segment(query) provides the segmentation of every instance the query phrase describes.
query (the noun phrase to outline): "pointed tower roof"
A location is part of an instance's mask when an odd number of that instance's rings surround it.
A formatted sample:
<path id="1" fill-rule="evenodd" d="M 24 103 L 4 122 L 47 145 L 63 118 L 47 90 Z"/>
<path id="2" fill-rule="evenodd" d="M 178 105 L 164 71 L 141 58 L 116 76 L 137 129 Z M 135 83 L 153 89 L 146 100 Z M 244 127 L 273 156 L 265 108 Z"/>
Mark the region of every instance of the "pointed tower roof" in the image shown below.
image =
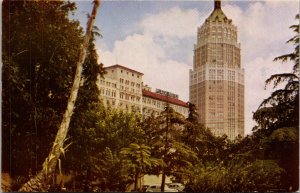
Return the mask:
<path id="1" fill-rule="evenodd" d="M 214 9 L 212 13 L 210 15 L 206 20 L 207 22 L 211 21 L 212 22 L 217 22 L 215 21 L 222 22 L 227 22 L 231 23 L 231 19 L 228 19 L 226 15 L 224 13 L 221 8 L 221 0 L 214 0 Z"/>

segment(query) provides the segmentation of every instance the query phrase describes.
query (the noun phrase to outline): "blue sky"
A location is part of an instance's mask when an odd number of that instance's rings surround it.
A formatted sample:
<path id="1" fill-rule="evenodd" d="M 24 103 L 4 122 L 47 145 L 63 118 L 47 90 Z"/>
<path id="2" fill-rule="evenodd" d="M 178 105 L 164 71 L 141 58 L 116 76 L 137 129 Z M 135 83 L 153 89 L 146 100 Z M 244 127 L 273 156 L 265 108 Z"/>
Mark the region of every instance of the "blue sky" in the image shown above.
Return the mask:
<path id="1" fill-rule="evenodd" d="M 209 15 L 213 9 L 213 0 L 209 1 L 102 1 L 95 24 L 100 30 L 103 38 L 97 39 L 96 43 L 99 59 L 106 67 L 117 63 L 135 69 L 144 73 L 144 83 L 150 85 L 153 89 L 158 88 L 179 94 L 181 100 L 188 101 L 189 71 L 192 67 L 193 61 L 193 47 L 196 42 L 197 29 Z M 265 88 L 264 82 L 270 75 L 281 72 L 290 72 L 292 64 L 287 63 L 273 62 L 274 57 L 293 51 L 293 46 L 284 43 L 295 34 L 288 27 L 296 23 L 295 16 L 299 11 L 299 0 L 276 0 L 254 1 L 222 1 L 222 9 L 238 28 L 238 40 L 241 45 L 242 66 L 245 70 L 245 133 L 249 134 L 255 123 L 252 119 L 252 112 L 256 111 L 262 100 L 270 95 L 272 87 Z M 74 17 L 80 20 L 83 27 L 86 27 L 86 14 L 91 12 L 92 6 L 92 1 L 75 1 L 79 7 L 75 13 Z"/>
<path id="2" fill-rule="evenodd" d="M 203 1 L 199 3 L 199 1 L 102 1 L 99 14 L 96 21 L 96 25 L 101 29 L 101 33 L 108 48 L 112 49 L 115 40 L 124 39 L 128 35 L 134 32 L 131 28 L 134 28 L 134 23 L 142 18 L 148 14 L 155 14 L 170 8 L 178 6 L 184 9 L 195 9 L 204 10 L 208 12 L 213 9 L 213 4 L 209 1 Z M 83 25 L 86 21 L 86 14 L 89 13 L 92 8 L 92 4 L 91 1 L 75 1 L 77 5 L 78 9 L 76 13 L 75 18 L 80 20 Z M 244 8 L 250 3 L 247 1 L 235 1 L 235 4 L 239 5 L 239 7 Z"/>

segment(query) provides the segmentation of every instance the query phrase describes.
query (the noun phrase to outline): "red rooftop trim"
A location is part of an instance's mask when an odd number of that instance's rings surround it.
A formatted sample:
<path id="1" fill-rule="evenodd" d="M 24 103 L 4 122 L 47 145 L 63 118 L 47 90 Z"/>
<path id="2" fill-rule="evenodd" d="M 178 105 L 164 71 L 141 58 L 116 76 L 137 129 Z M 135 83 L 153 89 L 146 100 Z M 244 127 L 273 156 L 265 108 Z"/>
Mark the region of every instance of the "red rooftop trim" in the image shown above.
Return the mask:
<path id="1" fill-rule="evenodd" d="M 143 89 L 142 92 L 143 97 L 147 97 L 159 100 L 181 106 L 189 108 L 188 107 L 188 105 L 184 102 L 178 99 L 170 97 L 160 94 L 156 93 Z"/>
<path id="2" fill-rule="evenodd" d="M 137 71 L 126 67 L 118 64 L 114 65 L 110 66 L 104 68 L 106 69 L 111 68 L 118 68 L 116 67 L 122 68 L 129 71 L 140 74 L 141 75 L 145 75 L 142 73 Z"/>

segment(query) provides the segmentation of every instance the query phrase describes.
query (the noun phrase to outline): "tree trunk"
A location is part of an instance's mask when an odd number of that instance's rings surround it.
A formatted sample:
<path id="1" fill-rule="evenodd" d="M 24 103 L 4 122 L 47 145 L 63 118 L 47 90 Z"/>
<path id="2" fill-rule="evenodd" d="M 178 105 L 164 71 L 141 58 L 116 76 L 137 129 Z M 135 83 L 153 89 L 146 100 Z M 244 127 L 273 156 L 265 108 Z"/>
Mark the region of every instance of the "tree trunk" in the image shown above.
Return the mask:
<path id="1" fill-rule="evenodd" d="M 70 121 L 73 112 L 76 99 L 80 84 L 82 71 L 82 67 L 85 60 L 91 32 L 93 24 L 97 14 L 97 10 L 100 5 L 100 0 L 94 0 L 94 4 L 93 8 L 92 13 L 88 20 L 86 32 L 83 44 L 80 51 L 79 59 L 76 66 L 76 70 L 73 84 L 70 95 L 68 101 L 67 108 L 63 117 L 62 121 L 51 150 L 48 157 L 46 159 L 43 164 L 43 168 L 40 172 L 21 187 L 19 191 L 26 192 L 42 191 L 43 192 L 49 190 L 49 182 L 51 174 L 53 174 L 60 156 L 63 151 L 63 147 L 64 141 L 67 135 Z"/>
<path id="2" fill-rule="evenodd" d="M 162 179 L 161 188 L 161 192 L 162 192 L 166 191 L 164 190 L 165 188 L 165 181 L 166 177 L 165 170 L 164 168 L 162 171 Z"/>
<path id="3" fill-rule="evenodd" d="M 134 190 L 137 191 L 138 191 L 139 187 L 138 182 L 139 184 L 138 180 L 139 182 L 139 175 L 140 177 L 139 172 L 136 172 L 135 177 Z"/>

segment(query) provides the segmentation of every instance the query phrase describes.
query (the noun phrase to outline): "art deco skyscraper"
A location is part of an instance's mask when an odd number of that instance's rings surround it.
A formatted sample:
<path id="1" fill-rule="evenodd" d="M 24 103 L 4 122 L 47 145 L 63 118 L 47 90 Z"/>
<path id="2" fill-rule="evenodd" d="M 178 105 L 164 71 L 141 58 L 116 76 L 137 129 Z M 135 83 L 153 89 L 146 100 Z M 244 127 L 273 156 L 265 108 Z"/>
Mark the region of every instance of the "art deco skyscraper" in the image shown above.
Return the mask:
<path id="1" fill-rule="evenodd" d="M 231 139 L 235 139 L 238 135 L 244 136 L 244 70 L 241 66 L 241 62 L 240 45 L 237 41 L 237 27 L 232 24 L 232 20 L 227 18 L 221 8 L 221 0 L 214 0 L 214 10 L 198 30 L 197 37 L 197 43 L 194 48 L 194 57 L 193 70 L 190 70 L 190 101 L 196 105 L 200 120 L 206 127 L 210 128 L 213 133 L 218 136 L 225 134 Z"/>

